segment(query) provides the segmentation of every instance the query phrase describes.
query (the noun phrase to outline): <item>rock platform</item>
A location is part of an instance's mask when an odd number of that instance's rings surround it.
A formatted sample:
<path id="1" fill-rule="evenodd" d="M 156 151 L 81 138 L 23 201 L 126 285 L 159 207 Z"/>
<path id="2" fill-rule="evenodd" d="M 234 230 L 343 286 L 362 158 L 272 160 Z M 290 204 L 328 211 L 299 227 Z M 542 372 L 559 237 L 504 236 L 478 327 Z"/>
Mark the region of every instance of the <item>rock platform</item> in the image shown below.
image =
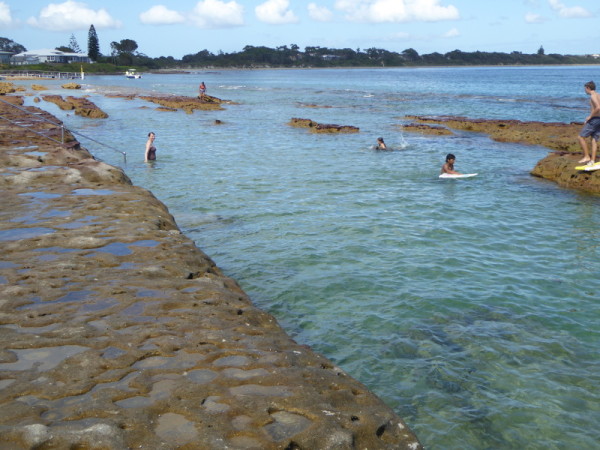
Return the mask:
<path id="1" fill-rule="evenodd" d="M 52 116 L 36 108 L 26 107 L 33 116 L 0 102 L 0 117 L 14 122 L 0 121 L 0 448 L 5 449 L 312 449 L 421 449 L 420 443 L 402 420 L 379 398 L 324 357 L 293 341 L 269 314 L 257 309 L 236 282 L 228 277 L 180 231 L 167 208 L 148 191 L 132 185 L 124 171 L 94 159 L 67 131 L 64 146 L 45 137 L 62 136 L 56 127 L 39 119 Z M 19 103 L 14 95 L 9 101 Z"/>
<path id="2" fill-rule="evenodd" d="M 310 119 L 296 118 L 292 118 L 289 123 L 289 125 L 294 127 L 301 128 L 305 128 L 314 133 L 326 134 L 341 133 L 359 133 L 359 128 L 354 126 L 348 125 L 327 124 L 319 123 L 315 122 Z"/>

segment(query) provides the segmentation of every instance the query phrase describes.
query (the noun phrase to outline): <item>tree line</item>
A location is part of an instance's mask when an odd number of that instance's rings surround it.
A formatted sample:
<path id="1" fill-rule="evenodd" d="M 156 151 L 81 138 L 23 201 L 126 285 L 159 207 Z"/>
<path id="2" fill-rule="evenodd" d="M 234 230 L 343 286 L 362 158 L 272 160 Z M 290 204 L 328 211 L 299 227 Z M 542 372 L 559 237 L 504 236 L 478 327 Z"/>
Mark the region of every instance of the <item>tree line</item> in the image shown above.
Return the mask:
<path id="1" fill-rule="evenodd" d="M 365 67 L 380 66 L 385 67 L 426 66 L 508 65 L 544 65 L 567 64 L 600 64 L 600 59 L 592 55 L 573 55 L 545 54 L 542 47 L 533 55 L 515 51 L 510 53 L 492 52 L 466 52 L 456 50 L 442 54 L 437 52 L 421 55 L 411 47 L 399 53 L 378 48 L 370 48 L 365 50 L 345 48 L 341 49 L 322 47 L 306 47 L 302 52 L 297 45 L 281 46 L 274 48 L 246 45 L 241 52 L 214 54 L 206 50 L 184 56 L 178 64 L 191 67 Z"/>
<path id="2" fill-rule="evenodd" d="M 215 54 L 205 49 L 193 54 L 184 55 L 180 60 L 171 56 L 152 58 L 138 51 L 138 44 L 132 38 L 110 43 L 111 50 L 110 55 L 104 55 L 100 52 L 99 41 L 95 28 L 91 25 L 88 34 L 87 53 L 91 60 L 97 63 L 103 63 L 103 71 L 109 71 L 111 66 L 133 66 L 146 70 L 200 68 L 270 68 L 357 67 L 461 66 L 480 65 L 519 65 L 600 64 L 599 55 L 574 55 L 546 54 L 542 46 L 534 53 L 530 54 L 514 51 L 510 53 L 477 51 L 468 53 L 457 49 L 443 54 L 437 52 L 420 55 L 413 47 L 400 52 L 396 52 L 378 48 L 358 49 L 345 48 L 341 49 L 316 46 L 307 46 L 302 50 L 295 44 L 272 47 L 246 45 L 241 51 L 229 53 L 220 51 Z M 25 47 L 7 38 L 0 38 L 0 50 L 8 51 L 16 53 L 26 51 Z M 69 44 L 55 48 L 68 52 L 83 53 L 74 36 L 70 35 Z"/>

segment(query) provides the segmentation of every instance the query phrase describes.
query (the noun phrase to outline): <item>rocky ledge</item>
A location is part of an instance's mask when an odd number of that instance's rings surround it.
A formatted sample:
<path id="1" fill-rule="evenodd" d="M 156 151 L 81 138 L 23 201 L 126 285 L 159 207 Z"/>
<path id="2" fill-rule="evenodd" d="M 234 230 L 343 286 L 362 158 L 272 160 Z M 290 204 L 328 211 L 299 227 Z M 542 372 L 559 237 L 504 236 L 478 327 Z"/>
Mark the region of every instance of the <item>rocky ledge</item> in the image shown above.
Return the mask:
<path id="1" fill-rule="evenodd" d="M 359 132 L 359 128 L 354 126 L 346 125 L 328 124 L 324 124 L 315 122 L 310 119 L 292 118 L 289 123 L 290 126 L 302 128 L 306 128 L 315 133 L 323 133 L 327 134 L 336 133 L 355 133 Z"/>
<path id="2" fill-rule="evenodd" d="M 0 448 L 13 449 L 71 448 L 102 449 L 143 448 L 154 449 L 343 449 L 422 448 L 415 436 L 391 409 L 361 384 L 324 357 L 293 341 L 269 314 L 257 309 L 235 281 L 229 278 L 180 231 L 166 207 L 148 191 L 133 185 L 121 170 L 96 160 L 67 133 L 65 147 L 42 136 L 61 134 L 51 125 L 38 119 L 48 114 L 30 106 L 31 116 L 0 101 L 0 115 L 19 124 L 0 121 L 0 249 Z"/>
<path id="3" fill-rule="evenodd" d="M 563 187 L 580 190 L 592 193 L 600 194 L 600 170 L 591 172 L 576 170 L 575 167 L 583 165 L 577 161 L 581 158 L 581 154 L 574 154 L 562 152 L 553 152 L 538 162 L 531 172 L 532 175 L 553 181 Z"/>
<path id="4" fill-rule="evenodd" d="M 145 96 L 143 95 L 138 98 L 140 98 L 150 102 L 159 104 L 163 107 L 162 110 L 176 110 L 181 109 L 188 114 L 192 113 L 196 110 L 222 110 L 222 103 L 230 103 L 216 97 L 205 95 L 203 99 L 184 96 Z"/>
<path id="5" fill-rule="evenodd" d="M 75 114 L 89 118 L 108 118 L 108 114 L 103 111 L 92 102 L 84 97 L 77 97 L 69 96 L 65 99 L 60 95 L 41 95 L 43 100 L 56 104 L 61 110 L 74 110 Z"/>
<path id="6" fill-rule="evenodd" d="M 470 119 L 464 117 L 454 116 L 405 116 L 413 122 L 401 126 L 404 131 L 435 135 L 452 135 L 454 130 L 483 133 L 487 134 L 493 139 L 500 142 L 509 142 L 543 146 L 556 151 L 539 161 L 530 174 L 553 181 L 564 187 L 577 189 L 593 193 L 600 193 L 600 171 L 588 172 L 578 170 L 574 168 L 581 165 L 578 161 L 582 156 L 577 137 L 582 126 L 582 123 L 564 123 L 526 122 L 515 120 Z"/>

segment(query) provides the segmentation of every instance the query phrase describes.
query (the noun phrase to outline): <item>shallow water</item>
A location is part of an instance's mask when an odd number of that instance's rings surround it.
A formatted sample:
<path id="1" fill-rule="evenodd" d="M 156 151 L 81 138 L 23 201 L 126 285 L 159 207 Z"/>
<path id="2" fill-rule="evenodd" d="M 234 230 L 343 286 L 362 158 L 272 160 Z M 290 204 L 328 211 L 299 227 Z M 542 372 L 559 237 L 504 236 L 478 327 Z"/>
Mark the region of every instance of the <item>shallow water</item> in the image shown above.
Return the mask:
<path id="1" fill-rule="evenodd" d="M 582 85 L 590 79 L 600 80 L 598 67 L 533 68 L 373 69 L 224 71 L 173 75 L 145 75 L 140 81 L 114 77 L 88 77 L 83 83 L 87 95 L 111 116 L 105 121 L 68 116 L 49 102 L 41 105 L 65 121 L 70 129 L 127 152 L 126 164 L 119 153 L 77 136 L 97 157 L 124 168 L 135 184 L 148 188 L 167 205 L 182 229 L 229 275 L 235 278 L 258 306 L 271 312 L 298 342 L 310 345 L 371 388 L 404 418 L 428 448 L 600 448 L 599 344 L 600 312 L 598 308 L 600 197 L 567 190 L 528 174 L 547 149 L 493 142 L 483 135 L 460 133 L 452 137 L 420 136 L 401 132 L 406 114 L 456 114 L 470 117 L 571 122 L 583 120 L 589 109 Z M 209 94 L 240 103 L 215 112 L 156 112 L 148 102 L 104 97 L 105 93 L 137 91 L 196 95 L 199 82 L 206 81 Z M 286 124 L 293 117 L 360 127 L 360 134 L 316 136 Z M 478 177 L 462 180 L 438 180 L 439 168 L 448 152 L 456 154 L 458 171 L 479 173 Z M 151 164 L 142 163 L 147 132 L 157 133 L 158 160 Z M 377 152 L 370 149 L 380 134 L 395 151 Z"/>

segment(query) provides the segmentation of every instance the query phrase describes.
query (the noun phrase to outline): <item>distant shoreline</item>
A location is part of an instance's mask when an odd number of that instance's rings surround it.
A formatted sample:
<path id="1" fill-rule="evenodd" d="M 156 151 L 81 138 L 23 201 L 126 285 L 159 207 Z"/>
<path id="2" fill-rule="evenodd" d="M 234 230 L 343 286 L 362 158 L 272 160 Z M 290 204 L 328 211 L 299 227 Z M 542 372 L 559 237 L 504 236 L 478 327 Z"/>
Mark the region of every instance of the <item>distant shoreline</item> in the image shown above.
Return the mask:
<path id="1" fill-rule="evenodd" d="M 367 70 L 406 69 L 420 69 L 429 68 L 433 69 L 450 68 L 533 68 L 556 67 L 600 67 L 600 61 L 596 64 L 586 63 L 562 64 L 480 64 L 458 65 L 420 65 L 398 66 L 382 66 L 378 65 L 368 66 L 337 66 L 321 67 L 315 66 L 305 67 L 285 67 L 275 66 L 271 67 L 263 66 L 250 67 L 246 66 L 228 67 L 217 67 L 213 66 L 201 67 L 193 67 L 161 69 L 145 69 L 140 66 L 137 70 L 144 73 L 160 75 L 187 74 L 192 75 L 201 72 L 243 71 L 244 70 L 252 71 L 261 70 L 352 70 L 363 69 Z M 0 71 L 0 79 L 14 80 L 58 79 L 53 77 L 11 75 L 15 70 Z M 112 72 L 105 72 L 83 71 L 86 76 L 99 76 L 103 75 L 116 76 L 123 76 L 125 71 L 120 70 Z M 64 72 L 66 71 L 57 69 L 53 71 L 48 69 L 44 70 L 34 69 L 28 71 L 23 69 L 23 72 Z M 79 79 L 75 77 L 72 79 Z"/>

